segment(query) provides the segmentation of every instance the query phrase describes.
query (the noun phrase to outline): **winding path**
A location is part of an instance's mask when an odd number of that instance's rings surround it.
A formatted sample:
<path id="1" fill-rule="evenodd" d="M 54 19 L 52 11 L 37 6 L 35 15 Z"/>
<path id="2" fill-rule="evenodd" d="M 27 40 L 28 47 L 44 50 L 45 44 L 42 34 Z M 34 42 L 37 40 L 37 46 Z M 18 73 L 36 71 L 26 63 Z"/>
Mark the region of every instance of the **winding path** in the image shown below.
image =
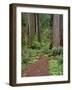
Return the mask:
<path id="1" fill-rule="evenodd" d="M 22 70 L 22 77 L 35 76 L 47 76 L 48 74 L 48 61 L 46 57 L 40 57 L 37 62 L 33 64 L 29 64 L 26 69 L 27 70 Z"/>

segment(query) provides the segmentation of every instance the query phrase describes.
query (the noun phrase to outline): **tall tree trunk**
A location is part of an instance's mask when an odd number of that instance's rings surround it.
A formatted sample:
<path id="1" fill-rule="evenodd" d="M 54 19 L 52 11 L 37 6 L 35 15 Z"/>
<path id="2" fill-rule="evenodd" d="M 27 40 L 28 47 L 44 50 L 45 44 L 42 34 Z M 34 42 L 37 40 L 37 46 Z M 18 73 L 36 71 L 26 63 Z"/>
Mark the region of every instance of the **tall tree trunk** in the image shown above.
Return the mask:
<path id="1" fill-rule="evenodd" d="M 39 43 L 41 40 L 41 34 L 40 27 L 39 14 L 35 14 L 35 18 L 36 26 L 36 34 L 38 38 Z"/>
<path id="2" fill-rule="evenodd" d="M 28 28 L 29 32 L 28 35 L 29 33 L 29 41 L 28 39 L 29 43 L 29 47 L 31 47 L 33 38 L 34 37 L 35 29 L 35 15 L 30 13 L 29 15 L 28 13 L 28 22 L 29 30 Z"/>
<path id="3" fill-rule="evenodd" d="M 59 47 L 60 45 L 60 15 L 54 15 L 53 18 L 53 47 Z"/>
<path id="4" fill-rule="evenodd" d="M 60 45 L 63 46 L 63 15 L 60 15 Z"/>

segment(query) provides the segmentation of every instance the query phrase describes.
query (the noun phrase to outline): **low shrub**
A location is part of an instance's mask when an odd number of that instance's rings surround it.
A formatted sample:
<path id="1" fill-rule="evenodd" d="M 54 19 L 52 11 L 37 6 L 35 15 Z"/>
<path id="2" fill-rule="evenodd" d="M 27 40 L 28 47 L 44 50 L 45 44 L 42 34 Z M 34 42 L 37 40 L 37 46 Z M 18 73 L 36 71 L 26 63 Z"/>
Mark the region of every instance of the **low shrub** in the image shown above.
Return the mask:
<path id="1" fill-rule="evenodd" d="M 59 48 L 54 47 L 53 49 L 52 47 L 52 54 L 53 56 L 63 54 L 63 48 L 61 47 L 57 47 Z"/>
<path id="2" fill-rule="evenodd" d="M 35 40 L 32 44 L 31 48 L 34 49 L 40 49 L 41 47 L 41 46 L 40 42 L 36 41 Z"/>

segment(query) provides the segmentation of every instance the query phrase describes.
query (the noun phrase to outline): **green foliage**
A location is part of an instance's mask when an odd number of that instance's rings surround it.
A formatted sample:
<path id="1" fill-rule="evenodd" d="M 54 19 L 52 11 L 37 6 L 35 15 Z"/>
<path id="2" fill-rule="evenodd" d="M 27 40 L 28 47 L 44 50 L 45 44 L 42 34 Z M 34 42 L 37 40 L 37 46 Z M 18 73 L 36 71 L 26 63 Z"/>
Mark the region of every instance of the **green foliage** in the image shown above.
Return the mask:
<path id="1" fill-rule="evenodd" d="M 22 64 L 25 64 L 32 63 L 36 62 L 38 58 L 39 50 L 35 50 L 30 48 L 26 48 L 22 50 Z"/>
<path id="2" fill-rule="evenodd" d="M 49 62 L 49 68 L 48 66 L 49 75 L 62 75 L 63 73 L 63 57 L 60 55 L 56 55 L 58 56 L 51 56 Z"/>
<path id="3" fill-rule="evenodd" d="M 52 75 L 62 75 L 63 73 L 63 48 L 61 47 L 57 48 L 52 48 L 51 53 L 49 59 L 49 74 Z"/>
<path id="4" fill-rule="evenodd" d="M 27 20 L 27 14 L 23 13 L 22 14 L 22 25 L 25 26 L 26 26 Z"/>
<path id="5" fill-rule="evenodd" d="M 27 64 L 30 59 L 29 57 L 29 53 L 27 49 L 28 48 L 26 48 L 22 50 L 22 64 Z"/>
<path id="6" fill-rule="evenodd" d="M 27 47 L 27 43 L 28 45 L 27 41 L 28 41 L 26 36 L 24 40 L 22 37 L 22 47 Z"/>
<path id="7" fill-rule="evenodd" d="M 41 46 L 40 42 L 36 41 L 35 40 L 32 44 L 31 48 L 36 49 L 40 49 L 41 47 Z"/>
<path id="8" fill-rule="evenodd" d="M 63 64 L 63 56 L 61 55 L 57 55 L 56 58 L 57 61 L 58 59 L 58 62 L 60 65 Z"/>
<path id="9" fill-rule="evenodd" d="M 61 47 L 57 47 L 59 48 L 53 47 L 55 48 L 52 48 L 51 52 L 51 56 L 52 54 L 53 56 L 63 54 L 63 48 Z"/>
<path id="10" fill-rule="evenodd" d="M 61 64 L 60 66 L 57 60 L 51 60 L 49 63 L 49 75 L 59 75 L 63 74 L 62 69 L 63 71 L 62 66 Z"/>
<path id="11" fill-rule="evenodd" d="M 49 54 L 50 53 L 49 46 L 47 45 L 42 48 L 42 53 L 47 54 Z"/>
<path id="12" fill-rule="evenodd" d="M 47 14 L 39 14 L 41 27 L 42 29 L 46 29 L 49 28 L 49 30 L 52 26 L 52 22 L 53 18 L 52 17 L 54 16 Z"/>
<path id="13" fill-rule="evenodd" d="M 41 42 L 38 41 L 38 38 L 35 31 L 32 39 L 32 42 L 30 47 L 28 47 L 28 39 L 27 41 L 28 37 L 23 38 L 22 41 L 22 65 L 26 66 L 26 65 L 30 63 L 34 63 L 38 61 L 38 60 L 41 55 L 43 56 L 43 55 L 47 57 L 48 59 L 49 64 L 48 64 L 49 66 L 48 67 L 49 75 L 62 75 L 63 73 L 63 47 L 57 47 L 59 48 L 53 47 L 52 46 L 52 17 L 54 16 L 45 14 L 41 14 L 39 15 L 40 19 L 39 17 L 40 23 L 41 37 Z M 22 25 L 25 26 L 27 22 L 27 15 L 25 14 L 23 15 L 22 16 Z"/>

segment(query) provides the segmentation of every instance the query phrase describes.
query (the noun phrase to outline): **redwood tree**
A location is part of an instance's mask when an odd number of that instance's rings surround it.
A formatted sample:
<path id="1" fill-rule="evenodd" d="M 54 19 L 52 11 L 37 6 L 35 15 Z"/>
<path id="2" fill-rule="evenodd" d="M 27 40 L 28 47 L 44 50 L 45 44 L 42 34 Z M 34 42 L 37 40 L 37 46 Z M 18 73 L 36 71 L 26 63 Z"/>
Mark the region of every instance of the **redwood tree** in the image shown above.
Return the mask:
<path id="1" fill-rule="evenodd" d="M 61 15 L 59 15 L 55 14 L 53 17 L 53 47 L 60 47 L 63 41 L 62 39 L 63 37 L 62 32 L 63 34 L 63 20 Z"/>

